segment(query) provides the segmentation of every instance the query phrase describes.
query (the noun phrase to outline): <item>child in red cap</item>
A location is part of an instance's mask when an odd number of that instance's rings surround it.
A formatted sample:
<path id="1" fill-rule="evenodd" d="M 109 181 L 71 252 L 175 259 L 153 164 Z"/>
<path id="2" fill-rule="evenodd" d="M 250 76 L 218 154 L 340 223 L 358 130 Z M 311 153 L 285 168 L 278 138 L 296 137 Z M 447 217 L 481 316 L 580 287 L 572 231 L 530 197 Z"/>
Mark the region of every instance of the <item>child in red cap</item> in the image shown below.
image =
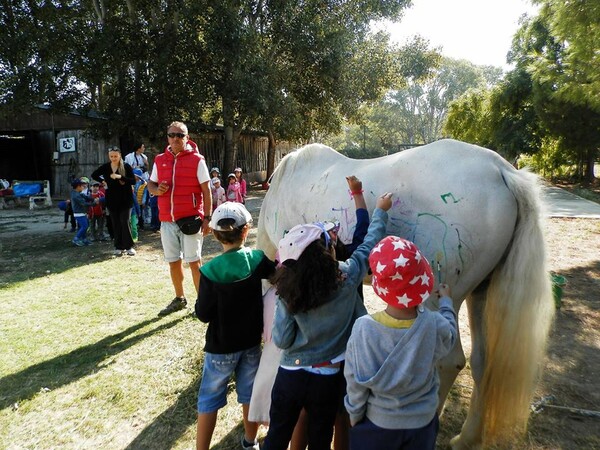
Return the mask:
<path id="1" fill-rule="evenodd" d="M 439 383 L 436 365 L 452 348 L 457 336 L 457 321 L 448 285 L 441 283 L 437 293 L 440 297 L 438 313 L 427 309 L 422 304 L 431 294 L 433 287 L 433 275 L 429 264 L 414 243 L 395 236 L 388 236 L 376 245 L 369 256 L 369 263 L 373 274 L 372 283 L 375 293 L 388 304 L 386 310 L 359 318 L 355 323 L 347 346 L 344 373 L 347 383 L 345 405 L 351 419 L 350 446 L 351 450 L 364 449 L 434 449 L 439 425 L 437 412 Z"/>

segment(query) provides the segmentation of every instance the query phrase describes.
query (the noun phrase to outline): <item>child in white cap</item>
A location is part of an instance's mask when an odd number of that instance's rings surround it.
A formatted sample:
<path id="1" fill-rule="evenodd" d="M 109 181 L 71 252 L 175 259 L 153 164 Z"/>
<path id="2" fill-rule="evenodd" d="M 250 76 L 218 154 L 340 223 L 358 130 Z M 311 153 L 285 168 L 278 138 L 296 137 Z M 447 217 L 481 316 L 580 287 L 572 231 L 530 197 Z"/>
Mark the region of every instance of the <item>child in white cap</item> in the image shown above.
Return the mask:
<path id="1" fill-rule="evenodd" d="M 226 196 L 225 189 L 221 185 L 221 180 L 217 177 L 211 178 L 211 192 L 212 198 L 213 212 L 219 206 L 227 201 Z"/>
<path id="2" fill-rule="evenodd" d="M 259 449 L 256 439 L 258 424 L 248 421 L 248 411 L 254 380 L 261 356 L 261 340 L 263 322 L 262 280 L 270 277 L 275 269 L 275 263 L 269 260 L 261 250 L 254 250 L 244 246 L 253 219 L 242 203 L 226 202 L 218 207 L 212 215 L 209 225 L 216 239 L 222 244 L 224 252 L 207 263 L 200 268 L 200 286 L 195 308 L 197 318 L 208 325 L 205 341 L 204 365 L 197 405 L 197 449 L 208 449 L 216 423 L 218 410 L 226 405 L 229 382 L 235 373 L 238 402 L 242 404 L 244 428 L 242 439 L 242 448 Z"/>
<path id="3" fill-rule="evenodd" d="M 335 259 L 329 235 L 322 226 L 315 224 L 298 225 L 292 228 L 278 244 L 278 260 L 281 264 L 272 280 L 277 290 L 277 299 L 272 335 L 273 341 L 282 351 L 280 364 L 272 391 L 269 429 L 262 450 L 286 449 L 302 408 L 307 412 L 308 448 L 330 448 L 334 423 L 341 396 L 339 385 L 343 380 L 340 366 L 344 358 L 346 344 L 354 321 L 367 312 L 357 290 L 368 269 L 368 254 L 373 247 L 384 235 L 388 217 L 387 212 L 392 206 L 391 194 L 387 193 L 378 198 L 369 229 L 364 241 L 346 262 L 339 262 Z"/>
<path id="4" fill-rule="evenodd" d="M 439 312 L 432 311 L 421 305 L 432 293 L 434 281 L 430 266 L 415 244 L 395 236 L 388 236 L 375 246 L 369 258 L 374 292 L 389 306 L 383 311 L 362 317 L 355 322 L 347 347 L 344 373 L 347 383 L 346 408 L 349 414 L 352 427 L 350 431 L 350 448 L 376 450 L 412 449 L 417 450 L 434 449 L 439 425 L 437 413 L 439 382 L 436 366 L 441 358 L 451 351 L 457 336 L 457 322 L 448 285 L 439 284 Z"/>

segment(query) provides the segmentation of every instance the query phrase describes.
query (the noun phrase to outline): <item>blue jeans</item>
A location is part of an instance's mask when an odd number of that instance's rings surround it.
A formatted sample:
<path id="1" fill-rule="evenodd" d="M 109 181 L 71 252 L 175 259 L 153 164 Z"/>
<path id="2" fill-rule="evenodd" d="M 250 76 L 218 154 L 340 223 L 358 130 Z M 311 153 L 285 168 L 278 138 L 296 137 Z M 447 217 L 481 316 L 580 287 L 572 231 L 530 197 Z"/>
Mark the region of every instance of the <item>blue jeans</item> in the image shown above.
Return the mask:
<path id="1" fill-rule="evenodd" d="M 339 401 L 340 391 L 339 384 L 344 376 L 341 372 L 331 375 L 314 374 L 303 370 L 289 370 L 279 367 L 271 395 L 270 422 L 267 436 L 262 447 L 263 450 L 283 450 L 287 448 L 302 407 L 306 409 L 308 419 L 308 448 L 312 450 L 330 450 L 336 413 L 339 408 Z"/>
<path id="2" fill-rule="evenodd" d="M 87 216 L 83 215 L 85 216 L 80 216 L 76 217 L 76 221 L 78 225 L 78 230 L 75 237 L 76 240 L 80 240 L 82 241 L 86 239 L 86 235 L 89 224 Z"/>
<path id="3" fill-rule="evenodd" d="M 372 450 L 434 450 L 439 427 L 439 421 L 437 412 L 429 424 L 421 428 L 415 429 L 384 429 L 374 424 L 366 417 L 360 422 L 350 429 L 350 450 L 361 450 L 365 449 Z"/>
<path id="4" fill-rule="evenodd" d="M 261 349 L 259 345 L 246 350 L 234 353 L 218 354 L 205 352 L 203 372 L 198 396 L 197 409 L 199 414 L 215 412 L 227 404 L 227 388 L 231 377 L 235 372 L 237 397 L 240 404 L 250 404 L 252 390 L 261 355 Z"/>

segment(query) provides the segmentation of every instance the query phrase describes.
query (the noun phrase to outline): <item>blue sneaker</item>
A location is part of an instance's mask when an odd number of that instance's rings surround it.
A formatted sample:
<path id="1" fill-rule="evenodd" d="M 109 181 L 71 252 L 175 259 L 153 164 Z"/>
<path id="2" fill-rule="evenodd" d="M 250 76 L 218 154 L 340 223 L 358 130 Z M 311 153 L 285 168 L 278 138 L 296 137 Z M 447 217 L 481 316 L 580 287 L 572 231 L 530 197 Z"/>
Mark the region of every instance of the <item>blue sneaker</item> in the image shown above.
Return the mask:
<path id="1" fill-rule="evenodd" d="M 88 239 L 84 239 L 83 242 L 85 246 L 90 245 L 93 243 Z"/>
<path id="2" fill-rule="evenodd" d="M 76 246 L 81 247 L 85 245 L 87 245 L 81 240 L 77 239 L 73 239 L 72 243 Z"/>

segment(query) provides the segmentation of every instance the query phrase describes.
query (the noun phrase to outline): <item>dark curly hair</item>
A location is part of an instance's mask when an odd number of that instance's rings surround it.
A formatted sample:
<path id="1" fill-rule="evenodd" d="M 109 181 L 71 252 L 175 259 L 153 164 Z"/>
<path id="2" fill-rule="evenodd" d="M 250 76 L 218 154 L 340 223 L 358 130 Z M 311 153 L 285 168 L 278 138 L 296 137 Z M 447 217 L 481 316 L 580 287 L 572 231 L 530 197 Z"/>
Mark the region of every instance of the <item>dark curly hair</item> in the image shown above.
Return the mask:
<path id="1" fill-rule="evenodd" d="M 325 246 L 323 237 L 307 246 L 297 261 L 288 261 L 282 266 L 278 268 L 271 281 L 276 287 L 278 295 L 282 298 L 291 314 L 295 314 L 311 310 L 325 303 L 333 292 L 339 288 L 341 278 L 338 263 L 331 253 Z"/>

